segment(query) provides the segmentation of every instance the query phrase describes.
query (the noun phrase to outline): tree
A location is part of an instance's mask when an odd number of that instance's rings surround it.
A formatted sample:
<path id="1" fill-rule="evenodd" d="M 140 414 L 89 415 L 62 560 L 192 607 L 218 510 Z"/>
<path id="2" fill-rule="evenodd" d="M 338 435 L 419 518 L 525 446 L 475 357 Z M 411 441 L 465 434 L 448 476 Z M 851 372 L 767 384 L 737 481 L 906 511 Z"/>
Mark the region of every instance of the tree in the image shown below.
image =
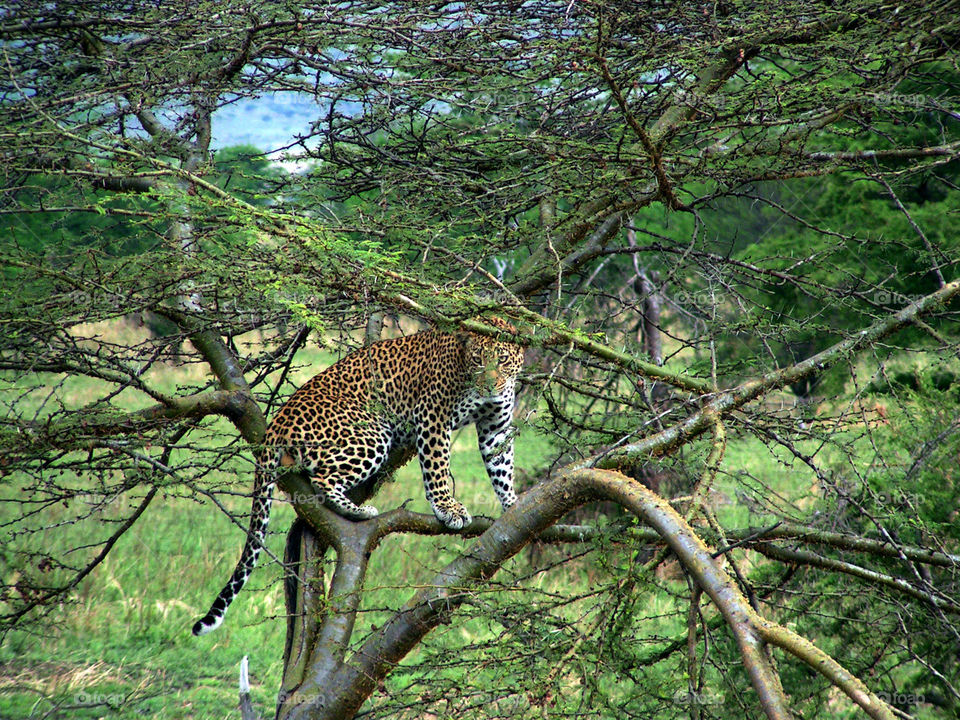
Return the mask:
<path id="1" fill-rule="evenodd" d="M 249 449 L 262 441 L 268 415 L 289 389 L 294 360 L 315 332 L 348 346 L 387 313 L 492 334 L 486 315 L 505 316 L 523 330 L 514 339 L 532 349 L 526 407 L 542 409 L 526 430 L 551 437 L 551 449 L 516 508 L 466 529 L 470 542 L 371 630 L 358 624 L 370 557 L 391 533 L 442 534 L 436 520 L 401 508 L 365 524 L 345 521 L 326 510 L 296 471 L 280 480 L 300 516 L 287 541 L 288 641 L 277 717 L 351 717 L 364 705 L 372 716 L 507 714 L 656 715 L 791 717 L 836 703 L 835 687 L 871 717 L 890 718 L 921 697 L 925 712 L 954 713 L 959 700 L 955 522 L 957 424 L 956 240 L 941 216 L 955 206 L 958 131 L 952 81 L 959 24 L 956 8 L 860 3 L 533 3 L 488 6 L 336 4 L 176 7 L 98 3 L 43 8 L 14 3 L 3 15 L 3 213 L 18 230 L 4 241 L 5 288 L 0 365 L 8 391 L 2 434 L 6 543 L 2 620 L 9 633 L 36 623 L 96 568 L 163 492 L 218 498 L 250 483 Z M 290 175 L 213 153 L 218 108 L 273 93 L 315 98 L 318 120 L 277 149 L 313 167 Z M 507 561 L 537 538 L 577 546 L 600 584 L 541 590 L 520 577 L 523 598 L 486 596 Z M 161 339 L 116 340 L 102 325 L 144 310 L 164 316 L 191 342 L 182 361 L 205 368 L 189 388 L 170 383 Z M 118 250 L 109 234 L 86 231 L 62 244 L 35 241 L 43 228 L 87 215 L 114 221 L 130 241 Z M 40 541 L 63 503 L 96 537 L 66 548 Z M 781 388 L 804 388 L 829 370 L 835 392 L 813 413 L 795 410 Z M 440 624 L 481 622 L 476 647 L 423 644 Z M 622 509 L 594 525 L 557 524 L 571 511 L 603 499 Z M 759 448 L 790 468 L 776 485 L 752 472 L 747 457 Z M 653 599 L 679 630 L 672 638 L 644 636 Z M 885 224 L 835 222 L 857 207 L 884 207 Z M 104 500 L 134 500 L 125 517 L 97 526 Z M 919 210 L 917 178 L 936 188 L 939 213 Z M 81 378 L 97 382 L 93 399 L 78 402 L 69 392 Z M 229 489 L 212 480 L 215 467 L 238 471 Z M 679 562 L 680 582 L 657 577 L 672 556 Z M 329 582 L 319 590 L 326 554 L 337 556 Z M 659 495 L 636 479 L 662 476 Z M 454 673 L 450 655 L 473 669 Z M 815 484 L 797 485 L 800 466 Z M 420 663 L 400 664 L 417 647 Z M 722 508 L 729 493 L 740 513 Z"/>

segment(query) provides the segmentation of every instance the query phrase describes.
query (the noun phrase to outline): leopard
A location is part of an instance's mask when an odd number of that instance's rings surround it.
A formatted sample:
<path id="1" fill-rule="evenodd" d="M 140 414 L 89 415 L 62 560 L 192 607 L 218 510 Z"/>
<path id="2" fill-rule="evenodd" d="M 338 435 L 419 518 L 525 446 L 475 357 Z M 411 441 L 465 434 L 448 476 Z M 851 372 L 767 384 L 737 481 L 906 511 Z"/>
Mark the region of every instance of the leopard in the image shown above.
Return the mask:
<path id="1" fill-rule="evenodd" d="M 252 509 L 245 544 L 233 574 L 204 617 L 194 624 L 192 634 L 202 636 L 221 626 L 228 607 L 244 587 L 254 568 L 266 537 L 274 489 L 279 471 L 300 470 L 309 477 L 317 498 L 337 515 L 355 521 L 371 520 L 379 514 L 373 505 L 357 505 L 348 495 L 353 489 L 374 488 L 416 454 L 419 460 L 426 498 L 439 522 L 453 532 L 471 525 L 472 515 L 456 497 L 449 464 L 452 432 L 472 423 L 476 427 L 480 454 L 495 494 L 505 511 L 515 504 L 513 428 L 517 380 L 523 366 L 524 350 L 520 344 L 469 331 L 426 330 L 376 342 L 352 352 L 308 380 L 285 402 L 268 425 L 262 446 L 256 453 Z M 480 319 L 497 330 L 516 335 L 515 327 L 498 316 Z"/>

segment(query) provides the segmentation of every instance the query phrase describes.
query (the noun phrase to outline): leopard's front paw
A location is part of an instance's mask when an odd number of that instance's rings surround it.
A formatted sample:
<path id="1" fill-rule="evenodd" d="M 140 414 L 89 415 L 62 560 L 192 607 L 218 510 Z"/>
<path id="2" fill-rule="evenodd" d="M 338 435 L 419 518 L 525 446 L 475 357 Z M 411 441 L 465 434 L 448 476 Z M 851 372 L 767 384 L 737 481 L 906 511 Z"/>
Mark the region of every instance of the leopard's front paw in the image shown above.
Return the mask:
<path id="1" fill-rule="evenodd" d="M 444 526 L 452 530 L 460 530 L 468 526 L 472 521 L 471 516 L 463 504 L 455 500 L 451 500 L 444 503 L 434 505 L 434 513 Z"/>

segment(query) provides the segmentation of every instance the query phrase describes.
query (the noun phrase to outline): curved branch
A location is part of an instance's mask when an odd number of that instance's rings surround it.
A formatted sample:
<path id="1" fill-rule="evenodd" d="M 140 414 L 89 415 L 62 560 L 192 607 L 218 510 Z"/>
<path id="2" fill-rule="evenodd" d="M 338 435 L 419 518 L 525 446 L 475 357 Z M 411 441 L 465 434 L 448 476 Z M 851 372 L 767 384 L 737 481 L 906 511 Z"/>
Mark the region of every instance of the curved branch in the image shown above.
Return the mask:
<path id="1" fill-rule="evenodd" d="M 351 718 L 392 668 L 436 626 L 446 621 L 477 587 L 493 575 L 500 566 L 569 510 L 592 500 L 605 499 L 617 501 L 651 525 L 683 563 L 698 584 L 717 605 L 737 639 L 748 672 L 768 718 L 791 718 L 776 672 L 764 652 L 764 642 L 771 642 L 797 655 L 826 676 L 875 719 L 892 720 L 891 710 L 841 665 L 808 642 L 756 613 L 730 578 L 717 565 L 708 548 L 667 501 L 619 473 L 591 468 L 566 471 L 528 491 L 460 556 L 444 568 L 404 605 L 382 628 L 372 633 L 355 653 L 332 672 L 310 673 L 298 691 L 303 702 L 282 716 L 286 718 Z M 384 523 L 392 526 L 409 519 L 400 511 Z M 314 657 L 313 668 L 321 669 L 322 658 Z M 378 527 L 377 521 L 354 524 Z"/>
<path id="2" fill-rule="evenodd" d="M 259 405 L 254 399 L 249 385 L 244 375 L 243 368 L 236 356 L 217 333 L 205 327 L 194 318 L 184 313 L 169 309 L 156 310 L 178 324 L 189 336 L 192 343 L 207 363 L 218 380 L 222 389 L 232 398 L 230 412 L 224 413 L 233 423 L 247 442 L 255 444 L 262 442 L 267 426 L 265 415 Z"/>
<path id="3" fill-rule="evenodd" d="M 768 717 L 791 717 L 768 662 L 760 644 L 763 640 L 787 650 L 825 676 L 874 719 L 893 720 L 893 714 L 889 707 L 860 681 L 832 658 L 808 641 L 785 628 L 760 616 L 752 607 L 733 582 L 713 561 L 712 554 L 675 510 L 665 501 L 640 484 L 614 473 L 590 474 L 610 498 L 622 503 L 658 531 L 702 589 L 711 597 L 735 634 L 752 681 Z"/>
<path id="4" fill-rule="evenodd" d="M 885 541 L 823 530 L 805 526 L 787 523 L 782 523 L 770 528 L 748 528 L 726 532 L 727 539 L 745 541 L 740 543 L 748 547 L 765 544 L 774 539 L 793 539 L 881 557 L 898 558 L 905 557 L 912 561 L 943 567 L 960 567 L 960 555 L 951 554 L 905 545 L 894 545 Z M 725 547 L 717 552 L 725 552 Z"/>

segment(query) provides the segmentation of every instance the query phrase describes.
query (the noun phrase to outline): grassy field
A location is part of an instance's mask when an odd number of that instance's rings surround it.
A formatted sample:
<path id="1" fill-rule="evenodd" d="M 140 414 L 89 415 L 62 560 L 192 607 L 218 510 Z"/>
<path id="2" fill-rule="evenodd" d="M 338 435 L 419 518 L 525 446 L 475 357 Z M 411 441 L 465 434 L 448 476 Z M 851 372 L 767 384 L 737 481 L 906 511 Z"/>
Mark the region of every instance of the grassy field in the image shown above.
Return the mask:
<path id="1" fill-rule="evenodd" d="M 237 672 L 242 656 L 249 655 L 253 698 L 260 708 L 272 708 L 280 678 L 285 626 L 279 567 L 269 560 L 260 565 L 219 631 L 198 639 L 189 634 L 191 625 L 205 610 L 229 576 L 243 542 L 243 532 L 212 504 L 171 496 L 159 498 L 117 544 L 96 571 L 82 582 L 69 602 L 52 613 L 39 632 L 11 633 L 0 648 L 0 719 L 33 716 L 106 717 L 208 718 L 235 717 Z M 387 539 L 372 561 L 364 623 L 376 623 L 389 609 L 401 606 L 415 587 L 463 547 L 467 541 L 399 536 Z M 493 514 L 493 497 L 480 462 L 472 430 L 465 430 L 456 437 L 452 462 L 460 497 L 475 514 Z M 385 486 L 374 501 L 383 511 L 409 500 L 409 509 L 429 513 L 419 480 L 419 470 L 414 462 L 401 470 L 395 482 Z M 275 504 L 269 548 L 282 558 L 284 534 L 294 516 L 288 504 Z M 68 526 L 49 530 L 42 544 L 67 546 L 84 543 L 84 527 Z M 534 436 L 517 442 L 517 460 L 522 465 L 544 450 Z M 233 511 L 244 512 L 248 500 L 222 501 Z M 121 508 L 108 508 L 100 518 L 105 522 L 120 514 Z"/>
<path id="2" fill-rule="evenodd" d="M 269 715 L 280 680 L 285 627 L 280 572 L 275 561 L 262 562 L 218 631 L 199 639 L 189 634 L 192 623 L 203 613 L 228 578 L 243 543 L 243 530 L 208 500 L 200 500 L 181 487 L 158 496 L 142 518 L 122 537 L 107 558 L 39 628 L 8 634 L 0 648 L 0 720 L 23 717 L 214 718 L 236 717 L 238 667 L 243 656 L 249 656 L 254 704 Z M 760 525 L 767 517 L 737 500 L 738 494 L 752 490 L 782 497 L 784 504 L 802 508 L 813 494 L 813 477 L 808 468 L 750 438 L 732 440 L 715 491 L 717 515 L 728 526 Z M 412 590 L 468 544 L 460 539 L 396 536 L 386 539 L 373 558 L 358 628 L 367 629 L 404 603 Z M 475 515 L 499 515 L 499 507 L 486 479 L 472 427 L 455 435 L 451 464 L 459 497 Z M 428 513 L 416 463 L 409 464 L 372 501 L 383 511 L 407 502 L 410 509 Z M 72 516 L 66 507 L 60 517 L 44 516 L 47 529 L 28 540 L 44 547 L 67 548 L 92 542 L 90 524 L 60 524 Z M 518 472 L 539 467 L 552 452 L 548 440 L 528 426 L 516 439 Z M 645 631 L 652 637 L 667 637 L 682 629 L 667 600 L 646 606 Z M 205 479 L 211 484 L 246 492 L 252 479 L 248 460 L 240 460 Z M 453 645 L 475 641 L 487 631 L 461 614 L 444 633 L 443 642 Z M 269 549 L 282 558 L 284 534 L 294 516 L 287 503 L 275 504 Z M 65 405 L 82 405 L 101 390 L 93 381 L 77 381 L 58 388 Z M 166 390 L 202 379 L 200 367 L 167 371 L 153 379 Z M 315 350 L 292 379 L 297 384 L 328 363 L 331 357 Z M 561 571 L 545 578 L 549 589 L 562 593 L 576 591 L 582 582 Z M 106 530 L 137 498 L 125 498 L 106 507 L 97 517 Z M 238 495 L 220 494 L 221 502 L 234 513 L 245 513 L 249 500 Z M 522 574 L 529 559 L 521 554 L 505 572 Z"/>

